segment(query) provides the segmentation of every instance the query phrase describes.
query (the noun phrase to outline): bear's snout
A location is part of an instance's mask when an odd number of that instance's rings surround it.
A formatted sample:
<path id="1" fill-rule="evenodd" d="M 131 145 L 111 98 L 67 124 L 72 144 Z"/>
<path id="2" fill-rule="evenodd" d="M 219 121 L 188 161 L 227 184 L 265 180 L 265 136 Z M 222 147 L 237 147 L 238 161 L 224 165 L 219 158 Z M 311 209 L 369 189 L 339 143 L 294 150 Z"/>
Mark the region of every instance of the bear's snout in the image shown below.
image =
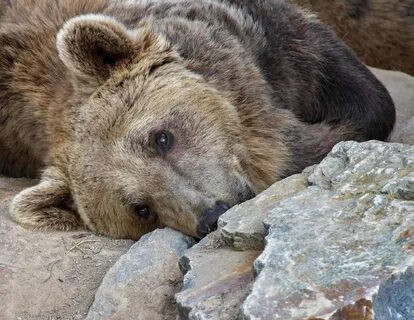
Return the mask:
<path id="1" fill-rule="evenodd" d="M 204 210 L 199 220 L 197 227 L 197 232 L 200 238 L 202 238 L 217 228 L 217 222 L 220 216 L 230 208 L 228 204 L 222 201 L 217 201 L 213 207 L 208 209 Z"/>
<path id="2" fill-rule="evenodd" d="M 254 191 L 247 185 L 246 185 L 243 191 L 238 193 L 237 198 L 237 204 L 240 204 L 246 201 L 255 197 L 256 195 Z"/>

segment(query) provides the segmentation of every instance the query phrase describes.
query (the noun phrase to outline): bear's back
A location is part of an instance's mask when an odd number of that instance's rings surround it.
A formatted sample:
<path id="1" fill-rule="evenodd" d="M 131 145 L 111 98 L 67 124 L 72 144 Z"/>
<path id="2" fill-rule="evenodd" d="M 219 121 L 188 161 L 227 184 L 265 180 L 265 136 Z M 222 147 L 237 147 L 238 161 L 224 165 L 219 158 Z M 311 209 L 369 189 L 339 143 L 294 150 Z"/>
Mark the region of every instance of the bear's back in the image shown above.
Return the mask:
<path id="1" fill-rule="evenodd" d="M 117 5 L 107 11 L 129 27 L 134 28 L 145 22 L 150 24 L 156 31 L 164 35 L 177 49 L 186 62 L 188 67 L 200 75 L 219 90 L 231 92 L 238 100 L 251 100 L 258 99 L 258 92 L 261 92 L 273 101 L 272 106 L 276 108 L 285 108 L 306 103 L 311 99 L 313 80 L 320 64 L 317 57 L 313 58 L 312 53 L 303 49 L 306 36 L 302 30 L 305 22 L 303 16 L 286 1 L 250 1 L 228 0 L 143 0 L 139 1 L 117 1 Z M 134 4 L 134 10 L 119 10 L 123 6 L 128 6 Z M 307 70 L 306 74 L 296 67 Z"/>

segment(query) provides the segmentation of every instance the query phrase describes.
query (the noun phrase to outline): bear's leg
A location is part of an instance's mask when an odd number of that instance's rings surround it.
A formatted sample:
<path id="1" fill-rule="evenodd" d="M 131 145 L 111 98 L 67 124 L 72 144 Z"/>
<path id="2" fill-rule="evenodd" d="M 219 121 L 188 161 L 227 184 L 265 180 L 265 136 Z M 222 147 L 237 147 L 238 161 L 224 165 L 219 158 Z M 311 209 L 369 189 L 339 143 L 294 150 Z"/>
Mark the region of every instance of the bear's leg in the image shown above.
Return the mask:
<path id="1" fill-rule="evenodd" d="M 356 141 L 365 141 L 364 136 L 354 128 L 352 122 L 347 124 L 343 123 L 337 124 L 322 122 L 324 123 L 309 124 L 296 120 L 293 125 L 286 129 L 285 142 L 288 147 L 290 155 L 289 169 L 285 172 L 285 176 L 301 172 L 302 170 L 311 165 L 319 163 L 331 150 L 335 144 L 341 141 L 353 140 Z"/>

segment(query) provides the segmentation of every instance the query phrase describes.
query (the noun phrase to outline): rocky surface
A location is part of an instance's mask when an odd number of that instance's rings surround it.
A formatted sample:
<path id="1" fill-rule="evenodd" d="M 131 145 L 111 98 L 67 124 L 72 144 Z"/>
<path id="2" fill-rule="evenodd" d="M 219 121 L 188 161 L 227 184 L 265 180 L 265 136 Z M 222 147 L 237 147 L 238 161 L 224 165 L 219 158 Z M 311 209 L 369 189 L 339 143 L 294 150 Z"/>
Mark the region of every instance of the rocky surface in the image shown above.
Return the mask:
<path id="1" fill-rule="evenodd" d="M 374 298 L 374 303 L 373 308 L 375 311 L 375 320 L 402 319 L 414 319 L 414 267 L 407 267 L 409 268 L 396 273 L 384 282 L 380 287 Z"/>
<path id="2" fill-rule="evenodd" d="M 37 232 L 23 229 L 10 219 L 8 212 L 8 206 L 12 197 L 24 188 L 32 185 L 34 181 L 23 179 L 0 178 L 0 320 L 39 320 L 52 319 L 73 320 L 84 319 L 93 300 L 95 292 L 106 272 L 131 245 L 133 241 L 123 240 L 114 240 L 103 237 L 96 236 L 87 231 L 71 232 Z"/>
<path id="3" fill-rule="evenodd" d="M 294 175 L 276 183 L 256 197 L 237 206 L 228 211 L 219 219 L 218 224 L 221 234 L 225 242 L 237 250 L 246 250 L 250 249 L 257 250 L 263 249 L 264 243 L 264 235 L 267 233 L 263 223 L 264 218 L 267 217 L 269 209 L 283 199 L 297 192 L 306 188 L 307 184 L 307 173 Z"/>
<path id="4" fill-rule="evenodd" d="M 180 262 L 181 269 L 185 275 L 184 278 L 182 291 L 175 296 L 178 305 L 181 319 L 202 320 L 235 320 L 240 318 L 240 306 L 248 294 L 253 280 L 253 272 L 252 265 L 254 260 L 260 252 L 252 250 L 244 251 L 236 251 L 227 247 L 220 237 L 219 232 L 214 232 L 205 238 L 199 243 L 185 253 Z"/>
<path id="5" fill-rule="evenodd" d="M 176 308 L 173 296 L 181 288 L 182 276 L 179 268 L 178 259 L 193 243 L 193 239 L 169 228 L 156 230 L 144 236 L 123 255 L 108 272 L 96 294 L 95 299 L 86 320 L 102 320 L 106 319 L 117 320 L 143 320 L 147 319 L 156 320 L 176 319 Z"/>
<path id="6" fill-rule="evenodd" d="M 219 230 L 185 253 L 181 261 L 185 275 L 183 291 L 175 296 L 183 319 L 275 319 L 388 320 L 411 319 L 414 312 L 414 285 L 412 268 L 414 264 L 414 146 L 377 142 L 373 141 L 364 143 L 346 142 L 338 144 L 322 163 L 277 183 L 254 199 L 231 209 L 220 218 Z M 253 263 L 254 278 L 248 267 L 262 245 L 265 249 Z M 240 265 L 246 268 L 245 276 L 239 275 Z"/>
<path id="7" fill-rule="evenodd" d="M 323 162 L 314 168 L 308 179 L 311 185 L 268 209 L 268 216 L 264 221 L 267 232 L 265 249 L 254 263 L 254 269 L 257 276 L 251 292 L 242 306 L 246 319 L 370 319 L 369 314 L 382 314 L 374 308 L 392 307 L 375 301 L 374 294 L 380 290 L 377 296 L 384 302 L 391 298 L 392 291 L 384 280 L 391 276 L 395 270 L 404 269 L 413 264 L 414 242 L 414 146 L 373 142 L 363 143 L 345 142 L 337 145 Z M 407 310 L 398 310 L 402 305 L 395 304 L 395 314 L 414 313 L 414 295 Z M 414 291 L 414 282 L 407 281 L 406 286 Z M 386 319 L 412 319 L 395 317 Z"/>

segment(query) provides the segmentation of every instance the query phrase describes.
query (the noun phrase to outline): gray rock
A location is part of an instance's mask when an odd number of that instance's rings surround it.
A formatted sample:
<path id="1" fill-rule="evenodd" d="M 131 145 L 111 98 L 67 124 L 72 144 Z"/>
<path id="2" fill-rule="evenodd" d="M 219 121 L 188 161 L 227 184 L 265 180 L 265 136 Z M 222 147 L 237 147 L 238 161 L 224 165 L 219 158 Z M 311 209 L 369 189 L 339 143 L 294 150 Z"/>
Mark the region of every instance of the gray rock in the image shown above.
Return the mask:
<path id="1" fill-rule="evenodd" d="M 375 320 L 410 320 L 414 319 L 414 267 L 409 267 L 403 272 L 395 274 L 383 283 L 380 287 L 374 299 L 373 307 L 375 315 Z"/>
<path id="2" fill-rule="evenodd" d="M 93 300 L 94 294 L 106 272 L 122 254 L 126 252 L 131 245 L 132 241 L 111 239 L 94 235 L 87 231 L 69 232 L 37 232 L 24 229 L 9 218 L 8 206 L 13 196 L 26 187 L 33 185 L 35 181 L 24 179 L 13 179 L 0 177 L 0 320 L 30 320 L 63 319 L 68 320 L 85 318 L 89 307 Z"/>
<path id="3" fill-rule="evenodd" d="M 375 75 L 384 85 L 390 93 L 394 101 L 396 108 L 396 123 L 394 129 L 389 138 L 390 142 L 394 142 L 410 144 L 414 144 L 414 77 L 398 71 L 390 71 L 373 68 L 370 68 Z"/>
<path id="4" fill-rule="evenodd" d="M 180 293 L 176 294 L 176 299 L 180 313 L 180 319 L 203 320 L 229 320 L 238 319 L 240 315 L 240 306 L 249 292 L 253 278 L 253 274 L 252 263 L 259 253 L 258 251 L 235 251 L 225 245 L 218 232 L 214 232 L 205 238 L 199 243 L 185 253 L 179 263 L 184 274 L 183 289 Z"/>
<path id="5" fill-rule="evenodd" d="M 392 142 L 396 142 L 414 145 L 414 116 L 400 124 L 396 123 L 395 128 L 391 134 L 389 140 Z M 414 103 L 413 105 L 413 110 L 414 108 Z"/>
<path id="6" fill-rule="evenodd" d="M 128 252 L 121 257 L 107 273 L 95 296 L 95 299 L 86 320 L 102 320 L 106 319 L 133 320 L 161 320 L 176 319 L 177 315 L 174 296 L 181 286 L 182 276 L 178 263 L 179 257 L 194 243 L 191 238 L 169 228 L 156 230 L 143 236 L 137 243 L 132 246 Z"/>
<path id="7" fill-rule="evenodd" d="M 246 319 L 371 319 L 374 296 L 379 287 L 387 288 L 384 280 L 392 275 L 394 271 L 411 265 L 414 248 L 414 203 L 413 198 L 414 146 L 377 142 L 373 141 L 364 143 L 346 142 L 338 144 L 322 163 L 315 167 L 308 180 L 313 185 L 278 203 L 264 221 L 268 232 L 265 249 L 253 265 L 258 276 L 242 308 Z M 414 303 L 403 310 L 406 315 L 414 311 Z M 389 301 L 382 297 L 392 290 L 384 289 L 386 293 L 377 292 L 382 301 Z"/>
<path id="8" fill-rule="evenodd" d="M 218 226 L 222 236 L 226 243 L 237 250 L 258 250 L 263 249 L 264 243 L 264 238 L 267 232 L 263 224 L 263 221 L 274 207 L 277 207 L 279 201 L 306 188 L 307 184 L 307 172 L 289 177 L 276 183 L 256 197 L 248 201 L 234 207 L 221 216 L 218 222 Z"/>

